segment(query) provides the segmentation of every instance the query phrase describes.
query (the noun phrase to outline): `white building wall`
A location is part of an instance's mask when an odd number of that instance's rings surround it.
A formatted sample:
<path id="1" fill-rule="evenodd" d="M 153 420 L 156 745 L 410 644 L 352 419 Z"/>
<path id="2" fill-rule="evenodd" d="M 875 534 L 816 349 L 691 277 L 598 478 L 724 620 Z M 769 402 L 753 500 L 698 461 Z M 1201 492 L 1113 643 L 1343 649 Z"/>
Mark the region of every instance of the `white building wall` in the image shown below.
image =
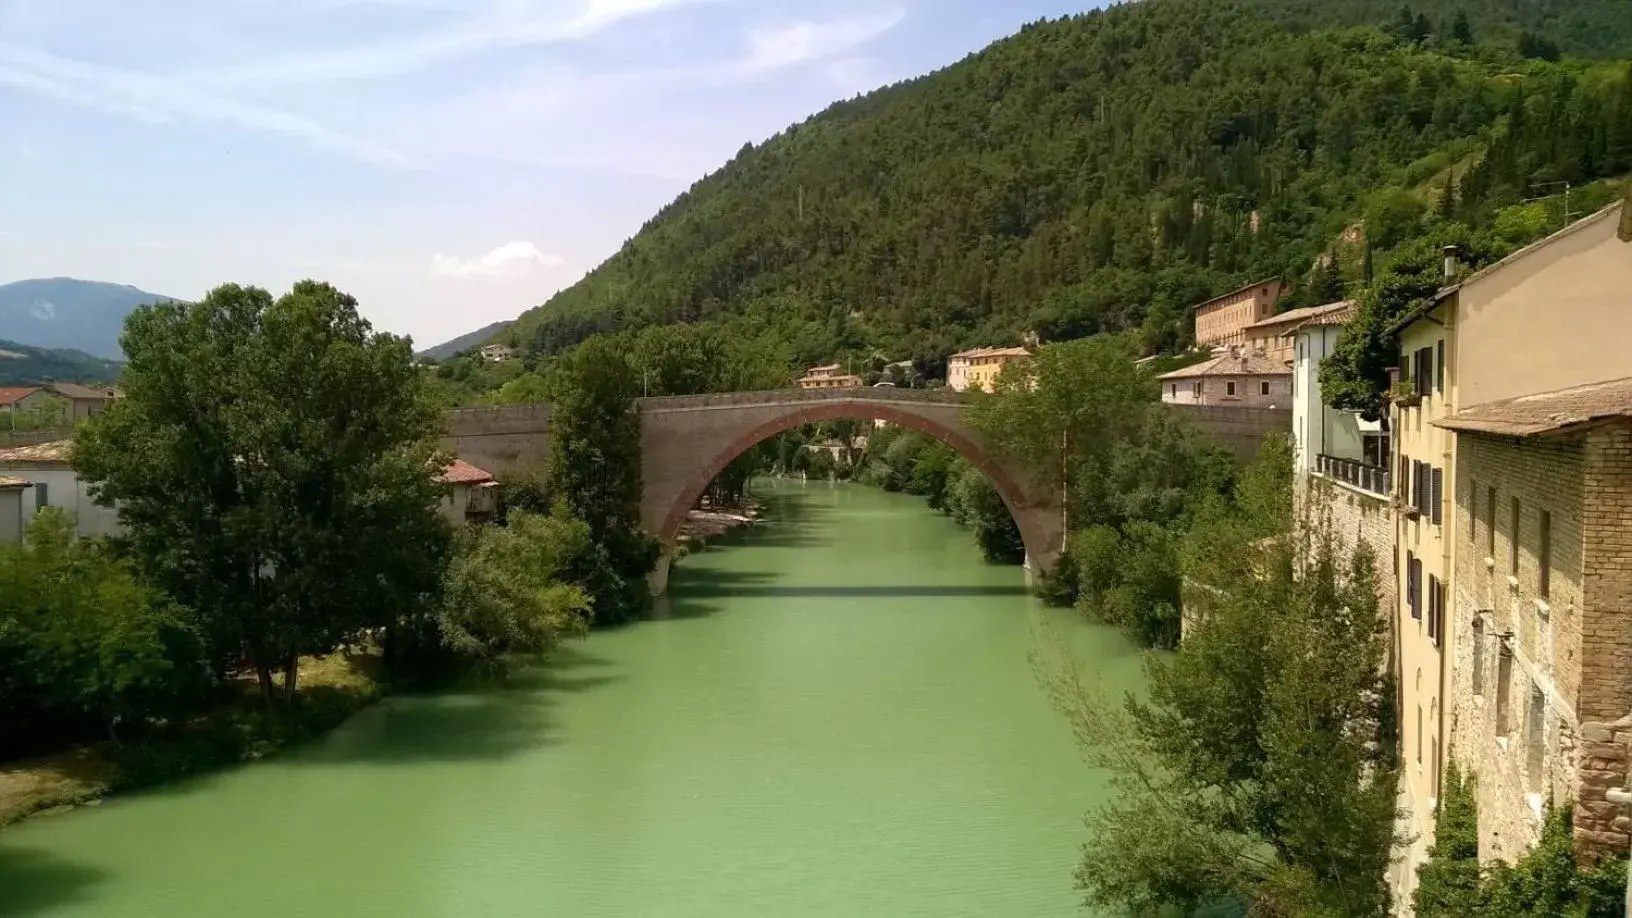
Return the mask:
<path id="1" fill-rule="evenodd" d="M 116 510 L 98 506 L 91 497 L 88 486 L 69 468 L 39 468 L 5 469 L 2 474 L 30 481 L 35 485 L 23 498 L 23 515 L 26 526 L 41 506 L 60 507 L 76 520 L 76 533 L 82 537 L 114 535 L 122 531 Z"/>
<path id="2" fill-rule="evenodd" d="M 1364 454 L 1358 416 L 1350 412 L 1334 410 L 1324 404 L 1319 381 L 1319 365 L 1334 352 L 1344 328 L 1333 325 L 1317 325 L 1300 328 L 1295 339 L 1293 378 L 1293 416 L 1296 468 L 1308 471 L 1317 468 L 1317 457 L 1322 454 L 1359 460 Z"/>

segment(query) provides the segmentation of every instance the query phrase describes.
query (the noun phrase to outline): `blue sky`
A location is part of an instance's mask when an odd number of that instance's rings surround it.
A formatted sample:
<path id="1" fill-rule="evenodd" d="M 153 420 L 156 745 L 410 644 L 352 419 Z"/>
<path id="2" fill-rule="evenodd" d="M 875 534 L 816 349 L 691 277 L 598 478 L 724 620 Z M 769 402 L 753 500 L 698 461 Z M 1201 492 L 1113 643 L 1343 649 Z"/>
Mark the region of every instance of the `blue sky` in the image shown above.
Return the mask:
<path id="1" fill-rule="evenodd" d="M 0 281 L 62 275 L 132 284 L 154 292 L 191 298 L 226 280 L 284 289 L 302 276 L 323 278 L 357 295 L 373 323 L 427 345 L 534 306 L 609 256 L 655 211 L 750 140 L 758 141 L 840 99 L 947 64 L 1037 18 L 1081 11 L 1091 0 L 404 0 L 0 0 Z"/>

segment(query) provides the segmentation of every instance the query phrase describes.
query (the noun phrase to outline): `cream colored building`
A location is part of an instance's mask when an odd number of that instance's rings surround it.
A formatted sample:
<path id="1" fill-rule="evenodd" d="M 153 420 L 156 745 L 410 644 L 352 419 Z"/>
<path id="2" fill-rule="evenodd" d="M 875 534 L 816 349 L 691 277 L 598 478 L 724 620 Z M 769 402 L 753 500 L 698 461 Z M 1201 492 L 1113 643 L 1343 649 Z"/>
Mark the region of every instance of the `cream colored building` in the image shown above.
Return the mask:
<path id="1" fill-rule="evenodd" d="M 863 379 L 858 375 L 843 373 L 840 364 L 811 367 L 798 382 L 799 388 L 804 389 L 851 388 L 863 386 Z"/>
<path id="2" fill-rule="evenodd" d="M 1320 322 L 1331 316 L 1345 316 L 1353 311 L 1354 303 L 1347 301 L 1297 309 L 1275 315 L 1247 326 L 1243 331 L 1248 349 L 1261 353 L 1272 360 L 1290 366 L 1295 358 L 1295 340 L 1298 330 L 1312 322 Z"/>
<path id="3" fill-rule="evenodd" d="M 1030 357 L 1030 351 L 1022 346 L 1001 348 L 979 348 L 954 354 L 949 358 L 947 382 L 949 388 L 958 391 L 977 389 L 989 392 L 993 391 L 997 379 L 1005 367 Z"/>
<path id="4" fill-rule="evenodd" d="M 1400 363 L 1392 410 L 1398 608 L 1396 626 L 1405 771 L 1401 786 L 1405 828 L 1417 838 L 1401 862 L 1396 890 L 1407 896 L 1431 839 L 1446 756 L 1478 777 L 1481 857 L 1513 859 L 1537 839 L 1545 799 L 1578 799 L 1577 838 L 1586 843 L 1625 852 L 1629 812 L 1605 800 L 1606 787 L 1625 782 L 1627 750 L 1612 724 L 1632 710 L 1632 478 L 1632 333 L 1632 227 L 1618 204 L 1443 290 L 1399 323 Z"/>
<path id="5" fill-rule="evenodd" d="M 1196 345 L 1201 348 L 1247 344 L 1246 327 L 1270 318 L 1284 287 L 1280 279 L 1270 279 L 1241 288 L 1201 304 L 1195 308 L 1195 333 Z"/>

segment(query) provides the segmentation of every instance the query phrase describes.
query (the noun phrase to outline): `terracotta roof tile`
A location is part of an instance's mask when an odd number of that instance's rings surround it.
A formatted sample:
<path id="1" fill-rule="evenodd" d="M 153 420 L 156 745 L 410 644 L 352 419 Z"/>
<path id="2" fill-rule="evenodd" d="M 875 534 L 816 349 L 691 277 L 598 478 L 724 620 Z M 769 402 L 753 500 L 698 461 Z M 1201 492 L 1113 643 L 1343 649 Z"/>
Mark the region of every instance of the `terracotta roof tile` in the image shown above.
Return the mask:
<path id="1" fill-rule="evenodd" d="M 19 478 L 4 476 L 0 476 L 0 489 L 16 489 L 30 487 L 32 486 L 32 482 Z"/>
<path id="2" fill-rule="evenodd" d="M 1632 417 L 1632 377 L 1501 400 L 1471 407 L 1434 422 L 1435 426 L 1454 431 L 1525 437 L 1563 431 L 1619 418 Z"/>
<path id="3" fill-rule="evenodd" d="M 21 386 L 19 387 L 6 387 L 0 388 L 0 405 L 10 405 L 41 389 L 37 386 Z"/>
<path id="4" fill-rule="evenodd" d="M 1028 357 L 1032 355 L 1027 348 L 1019 347 L 988 347 L 968 350 L 951 355 L 952 358 L 995 357 Z"/>
<path id="5" fill-rule="evenodd" d="M 445 469 L 439 480 L 443 483 L 450 484 L 467 484 L 480 485 L 494 481 L 494 476 L 487 471 L 470 464 L 460 459 L 454 459 Z"/>
<path id="6" fill-rule="evenodd" d="M 0 464 L 19 464 L 68 463 L 71 446 L 71 440 L 59 440 L 51 442 L 22 446 L 0 448 Z"/>
<path id="7" fill-rule="evenodd" d="M 1252 354 L 1244 357 L 1224 356 L 1162 375 L 1159 379 L 1177 379 L 1222 376 L 1289 376 L 1293 372 L 1284 363 L 1258 354 Z"/>
<path id="8" fill-rule="evenodd" d="M 1332 317 L 1341 315 L 1345 323 L 1356 305 L 1350 300 L 1320 306 L 1300 308 L 1276 315 L 1244 327 L 1244 331 L 1274 327 L 1290 324 L 1343 324 L 1343 322 L 1324 321 Z"/>
<path id="9" fill-rule="evenodd" d="M 108 388 L 94 388 L 74 383 L 62 383 L 50 383 L 46 388 L 64 397 L 71 399 L 83 399 L 108 400 L 114 397 Z"/>

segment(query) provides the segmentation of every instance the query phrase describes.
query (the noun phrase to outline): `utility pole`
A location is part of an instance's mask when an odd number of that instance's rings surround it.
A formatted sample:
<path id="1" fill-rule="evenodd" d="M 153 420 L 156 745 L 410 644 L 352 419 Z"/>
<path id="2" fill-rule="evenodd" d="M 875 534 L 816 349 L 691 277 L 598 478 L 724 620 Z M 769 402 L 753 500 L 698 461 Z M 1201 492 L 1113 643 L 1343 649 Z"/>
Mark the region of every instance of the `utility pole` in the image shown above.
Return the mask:
<path id="1" fill-rule="evenodd" d="M 1572 221 L 1572 215 L 1570 207 L 1570 198 L 1573 187 L 1572 183 L 1567 181 L 1538 183 L 1531 186 L 1533 190 L 1563 187 L 1563 211 L 1561 228 L 1567 228 Z M 1536 202 L 1546 200 L 1557 195 L 1540 195 L 1525 199 L 1526 203 Z"/>

